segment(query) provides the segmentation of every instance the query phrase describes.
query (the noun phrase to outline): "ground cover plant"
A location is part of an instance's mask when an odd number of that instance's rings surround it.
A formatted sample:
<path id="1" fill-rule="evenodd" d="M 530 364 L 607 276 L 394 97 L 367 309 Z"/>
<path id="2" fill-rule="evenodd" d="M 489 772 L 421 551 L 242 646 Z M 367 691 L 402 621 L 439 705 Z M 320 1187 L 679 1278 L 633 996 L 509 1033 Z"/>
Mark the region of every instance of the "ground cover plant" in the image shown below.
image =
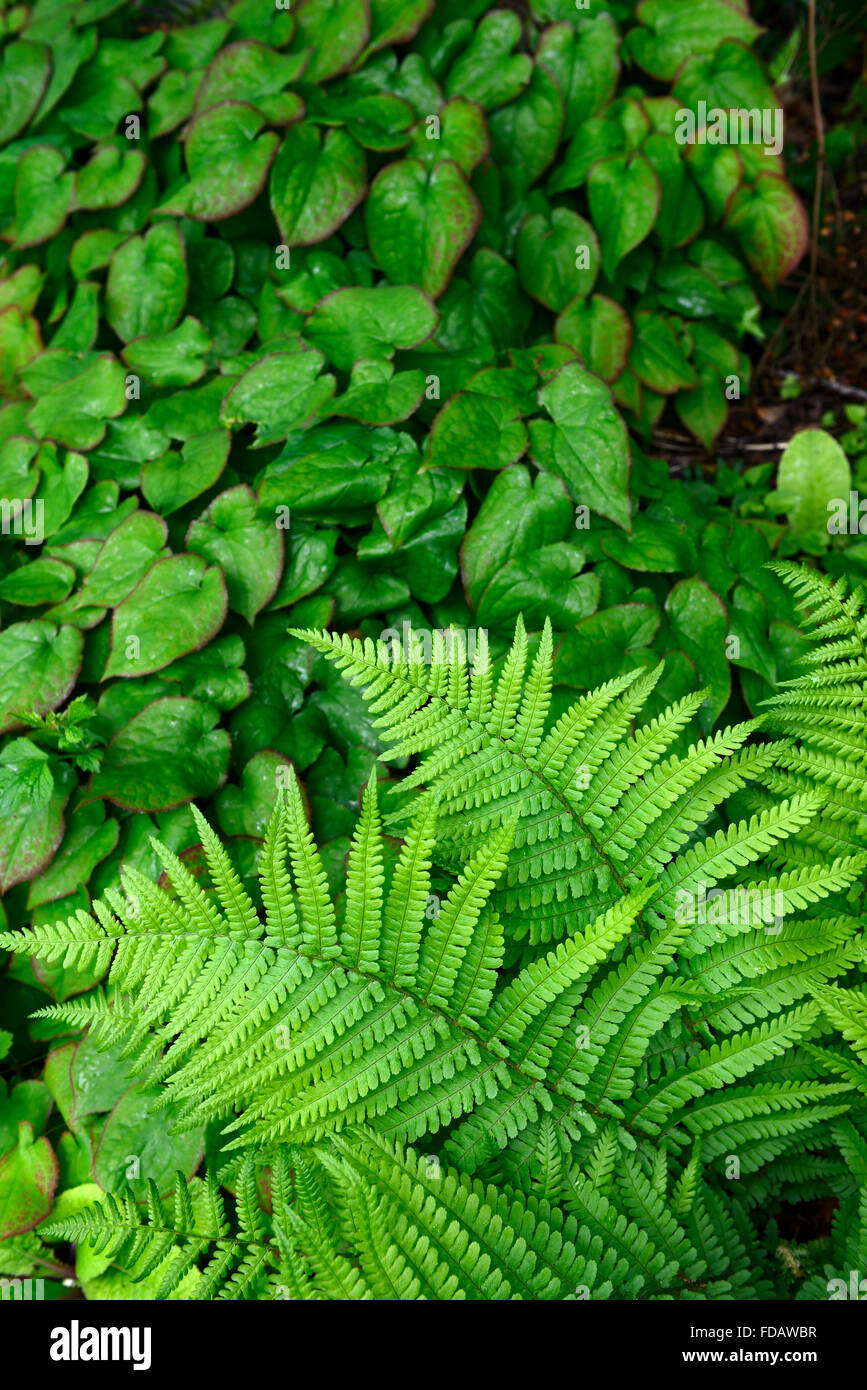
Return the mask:
<path id="1" fill-rule="evenodd" d="M 145 4 L 0 5 L 0 870 L 5 968 L 0 979 L 0 1275 L 117 1298 L 817 1298 L 866 1264 L 863 965 L 864 793 L 864 412 L 858 393 L 776 444 L 730 445 L 764 351 L 796 312 L 813 189 L 784 146 L 780 80 L 802 52 L 797 33 L 766 33 L 740 0 L 594 5 L 391 0 Z M 728 121 L 738 107 L 763 116 L 746 139 Z M 790 372 L 772 412 L 805 391 Z M 853 154 L 838 134 L 829 168 Z M 727 138 L 703 139 L 716 110 Z M 688 462 L 664 448 L 689 438 Z"/>

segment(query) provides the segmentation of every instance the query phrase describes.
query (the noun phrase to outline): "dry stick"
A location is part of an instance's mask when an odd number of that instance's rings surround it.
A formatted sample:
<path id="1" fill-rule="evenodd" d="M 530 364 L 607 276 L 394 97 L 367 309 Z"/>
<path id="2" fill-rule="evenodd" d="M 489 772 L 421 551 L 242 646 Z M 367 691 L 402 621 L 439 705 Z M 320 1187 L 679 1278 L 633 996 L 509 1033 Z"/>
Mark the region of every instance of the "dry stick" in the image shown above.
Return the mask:
<path id="1" fill-rule="evenodd" d="M 824 127 L 820 103 L 816 47 L 816 0 L 809 0 L 808 11 L 808 40 L 810 75 L 813 111 L 817 142 L 817 160 L 812 217 L 810 257 L 810 292 L 811 304 L 815 307 L 821 204 L 825 158 L 825 148 Z"/>

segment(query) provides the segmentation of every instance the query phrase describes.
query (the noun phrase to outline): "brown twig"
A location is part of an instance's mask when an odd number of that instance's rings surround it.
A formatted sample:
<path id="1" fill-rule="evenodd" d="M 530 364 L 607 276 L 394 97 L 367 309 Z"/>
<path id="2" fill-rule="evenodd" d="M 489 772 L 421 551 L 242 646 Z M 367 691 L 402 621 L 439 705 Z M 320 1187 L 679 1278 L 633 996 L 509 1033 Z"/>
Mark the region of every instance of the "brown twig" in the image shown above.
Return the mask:
<path id="1" fill-rule="evenodd" d="M 810 288 L 811 302 L 815 303 L 815 291 L 817 274 L 820 218 L 825 157 L 825 147 L 824 128 L 820 101 L 816 44 L 816 0 L 808 0 L 808 44 L 812 101 L 814 121 L 817 141 L 817 156 L 812 218 L 810 257 Z"/>

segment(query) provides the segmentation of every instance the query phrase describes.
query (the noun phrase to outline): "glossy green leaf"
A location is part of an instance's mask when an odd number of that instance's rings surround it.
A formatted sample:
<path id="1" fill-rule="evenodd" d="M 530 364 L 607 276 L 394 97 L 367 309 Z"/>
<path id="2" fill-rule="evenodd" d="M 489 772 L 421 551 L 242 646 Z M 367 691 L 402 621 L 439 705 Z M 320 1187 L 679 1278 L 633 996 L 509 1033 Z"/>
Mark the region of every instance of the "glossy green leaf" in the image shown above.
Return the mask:
<path id="1" fill-rule="evenodd" d="M 23 1120 L 19 1125 L 17 1146 L 0 1159 L 0 1239 L 4 1240 L 12 1236 L 31 1230 L 41 1222 L 50 1212 L 58 1179 L 58 1163 L 49 1141 L 43 1137 L 34 1141 L 32 1124 Z"/>
<path id="2" fill-rule="evenodd" d="M 473 391 L 457 393 L 440 411 L 431 429 L 425 462 L 427 467 L 502 469 L 522 458 L 527 446 L 527 432 L 520 420 L 520 412 L 510 400 Z"/>
<path id="3" fill-rule="evenodd" d="M 630 453 L 626 429 L 612 402 L 609 389 L 604 383 L 577 364 L 567 364 L 539 392 L 540 401 L 551 419 L 532 421 L 530 428 L 530 456 L 538 465 L 562 478 L 574 503 L 587 506 L 626 529 L 630 527 L 630 506 L 628 488 Z"/>
<path id="4" fill-rule="evenodd" d="M 589 295 L 596 281 L 600 262 L 599 243 L 593 227 L 576 213 L 566 208 L 556 208 L 549 216 L 539 213 L 531 215 L 522 226 L 516 246 L 517 263 L 522 285 L 539 302 L 558 313 L 571 301 Z"/>
<path id="5" fill-rule="evenodd" d="M 327 296 L 316 308 L 305 326 L 304 335 L 340 370 L 348 370 L 361 358 L 390 358 L 396 349 L 412 348 L 428 339 L 435 330 L 438 320 L 437 312 L 427 295 L 414 286 L 402 285 L 375 289 L 353 288 L 341 289 Z"/>
<path id="6" fill-rule="evenodd" d="M 314 349 L 302 352 L 268 354 L 244 373 L 224 399 L 221 409 L 221 419 L 228 427 L 255 421 L 257 445 L 264 445 L 281 439 L 314 418 L 334 393 L 336 383 L 332 375 L 319 373 L 324 361 L 323 354 Z"/>
<path id="7" fill-rule="evenodd" d="M 93 776 L 90 795 L 107 799 L 126 809 L 147 812 L 166 810 L 212 794 L 225 780 L 229 755 L 229 736 L 224 730 L 214 728 L 218 715 L 215 708 L 190 699 L 169 697 L 154 700 L 130 720 L 109 743 L 103 755 L 100 772 Z"/>
<path id="8" fill-rule="evenodd" d="M 393 285 L 416 284 L 435 299 L 444 291 L 461 255 L 474 236 L 481 214 L 478 201 L 459 166 L 447 159 L 428 170 L 418 159 L 407 159 L 388 166 L 375 178 L 365 205 L 366 221 L 372 252 Z"/>
<path id="9" fill-rule="evenodd" d="M 225 576 L 230 608 L 240 613 L 252 624 L 256 615 L 274 595 L 281 574 L 283 558 L 283 532 L 274 516 L 259 515 L 256 497 L 248 486 L 237 486 L 218 495 L 200 517 L 190 525 L 186 539 L 189 550 L 220 566 Z"/>
<path id="10" fill-rule="evenodd" d="M 0 753 L 0 890 L 4 893 L 12 886 L 37 874 L 52 857 L 63 835 L 63 808 L 74 786 L 75 779 L 73 769 L 60 761 L 50 762 L 48 754 L 26 738 L 15 738 Z"/>
<path id="11" fill-rule="evenodd" d="M 225 617 L 227 604 L 226 586 L 222 572 L 217 566 L 210 567 L 198 556 L 186 554 L 158 560 L 152 564 L 134 590 L 116 607 L 112 622 L 112 646 L 104 676 L 141 676 L 157 671 L 179 657 L 204 645 L 221 627 Z"/>
<path id="12" fill-rule="evenodd" d="M 159 222 L 144 235 L 131 238 L 116 249 L 111 257 L 106 288 L 106 315 L 111 326 L 124 343 L 136 338 L 170 331 L 179 321 L 187 297 L 188 277 L 184 244 L 178 227 L 170 222 Z"/>
<path id="13" fill-rule="evenodd" d="M 164 387 L 189 385 L 200 379 L 206 372 L 206 357 L 212 346 L 211 340 L 199 321 L 188 315 L 177 327 L 170 331 L 136 339 L 123 349 L 123 359 L 133 372 L 151 385 Z"/>
<path id="14" fill-rule="evenodd" d="M 71 691 L 80 666 L 82 647 L 82 634 L 70 626 L 60 626 L 41 620 L 12 623 L 0 633 L 0 732 L 16 725 L 15 711 L 32 711 L 44 713 L 61 705 Z"/>
<path id="15" fill-rule="evenodd" d="M 566 344 L 576 352 L 590 370 L 607 382 L 615 382 L 622 374 L 628 361 L 632 338 L 632 325 L 627 314 L 619 304 L 606 296 L 595 294 L 589 299 L 579 297 L 568 303 L 556 321 L 554 335 L 557 342 Z"/>
<path id="16" fill-rule="evenodd" d="M 24 41 L 14 41 L 4 46 L 2 67 L 0 67 L 0 145 L 5 145 L 24 128 L 40 104 L 51 70 L 49 51 L 42 45 Z"/>
<path id="17" fill-rule="evenodd" d="M 324 240 L 344 221 L 365 195 L 366 187 L 366 165 L 364 153 L 351 136 L 338 127 L 323 134 L 314 126 L 305 124 L 290 129 L 271 168 L 269 184 L 271 206 L 283 241 L 287 246 L 306 245 Z"/>
<path id="18" fill-rule="evenodd" d="M 262 190 L 279 143 L 279 137 L 272 130 L 261 133 L 266 120 L 256 109 L 244 103 L 230 101 L 209 109 L 196 118 L 186 136 L 185 157 L 190 182 L 182 184 L 157 210 L 205 222 L 226 219 L 251 204 Z"/>
<path id="19" fill-rule="evenodd" d="M 661 193 L 658 176 L 645 156 L 634 154 L 602 159 L 591 167 L 588 177 L 588 194 L 593 223 L 599 231 L 602 250 L 602 267 L 609 280 L 613 277 L 622 259 L 648 236 L 652 229 L 660 207 Z"/>

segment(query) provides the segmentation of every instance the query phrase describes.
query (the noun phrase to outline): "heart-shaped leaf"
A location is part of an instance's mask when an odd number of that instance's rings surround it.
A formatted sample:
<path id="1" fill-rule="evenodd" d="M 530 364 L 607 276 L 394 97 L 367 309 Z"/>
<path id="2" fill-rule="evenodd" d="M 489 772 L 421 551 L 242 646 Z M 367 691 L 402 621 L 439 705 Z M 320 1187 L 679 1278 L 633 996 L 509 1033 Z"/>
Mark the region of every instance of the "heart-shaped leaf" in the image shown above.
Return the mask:
<path id="1" fill-rule="evenodd" d="M 372 252 L 394 285 L 416 284 L 435 299 L 444 291 L 461 255 L 472 239 L 481 218 L 481 208 L 460 167 L 448 159 L 429 169 L 418 159 L 406 159 L 388 166 L 375 179 L 365 205 L 366 221 Z"/>
<path id="2" fill-rule="evenodd" d="M 49 1141 L 43 1137 L 34 1141 L 32 1124 L 22 1120 L 19 1125 L 17 1147 L 0 1158 L 0 1240 L 32 1230 L 51 1212 L 59 1172 L 57 1160 Z"/>
<path id="3" fill-rule="evenodd" d="M 608 386 L 577 364 L 571 363 L 563 367 L 539 392 L 539 398 L 552 420 L 533 420 L 530 426 L 530 455 L 538 465 L 562 478 L 574 503 L 587 506 L 626 529 L 630 528 L 630 503 L 628 489 L 630 458 L 629 441 L 624 423 L 614 406 Z"/>
<path id="4" fill-rule="evenodd" d="M 289 246 L 308 245 L 325 239 L 344 221 L 363 198 L 366 188 L 366 163 L 364 153 L 352 137 L 339 127 L 322 134 L 316 126 L 303 124 L 289 130 L 271 169 L 269 185 L 271 206 L 277 221 L 283 243 Z"/>
<path id="5" fill-rule="evenodd" d="M 219 716 L 216 708 L 191 699 L 170 697 L 155 699 L 131 719 L 111 740 L 104 752 L 100 771 L 92 778 L 89 796 L 105 798 L 126 809 L 145 812 L 168 810 L 211 795 L 222 785 L 227 773 L 230 744 L 229 736 L 224 730 L 213 728 Z"/>
<path id="6" fill-rule="evenodd" d="M 412 285 L 389 287 L 340 289 L 326 296 L 314 311 L 304 328 L 305 337 L 319 348 L 338 369 L 348 370 L 361 358 L 391 358 L 395 350 L 415 347 L 431 336 L 438 322 L 438 313 L 428 296 Z"/>
<path id="7" fill-rule="evenodd" d="M 156 561 L 129 596 L 115 610 L 112 625 L 111 650 L 103 678 L 141 676 L 161 669 L 172 661 L 205 645 L 223 625 L 227 607 L 226 587 L 222 571 L 216 566 L 208 567 L 206 561 L 197 555 L 185 554 Z"/>
<path id="8" fill-rule="evenodd" d="M 188 549 L 219 565 L 225 574 L 229 605 L 235 611 L 239 612 L 252 624 L 256 615 L 272 598 L 279 582 L 283 560 L 283 531 L 277 524 L 274 516 L 259 516 L 256 496 L 248 486 L 242 485 L 227 490 L 214 499 L 202 516 L 190 525 L 186 539 Z"/>

